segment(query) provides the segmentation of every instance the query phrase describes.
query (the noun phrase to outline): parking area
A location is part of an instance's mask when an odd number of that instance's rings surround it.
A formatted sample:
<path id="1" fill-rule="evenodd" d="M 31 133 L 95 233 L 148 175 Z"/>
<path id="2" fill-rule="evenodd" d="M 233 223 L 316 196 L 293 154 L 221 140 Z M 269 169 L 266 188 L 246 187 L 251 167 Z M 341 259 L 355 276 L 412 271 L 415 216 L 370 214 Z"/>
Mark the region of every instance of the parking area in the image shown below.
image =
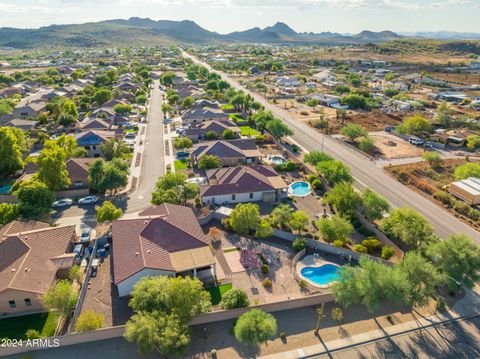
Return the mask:
<path id="1" fill-rule="evenodd" d="M 374 140 L 375 145 L 384 158 L 389 159 L 416 157 L 421 156 L 424 152 L 423 148 L 413 145 L 402 139 L 390 134 L 386 133 L 378 132 L 370 135 Z"/>

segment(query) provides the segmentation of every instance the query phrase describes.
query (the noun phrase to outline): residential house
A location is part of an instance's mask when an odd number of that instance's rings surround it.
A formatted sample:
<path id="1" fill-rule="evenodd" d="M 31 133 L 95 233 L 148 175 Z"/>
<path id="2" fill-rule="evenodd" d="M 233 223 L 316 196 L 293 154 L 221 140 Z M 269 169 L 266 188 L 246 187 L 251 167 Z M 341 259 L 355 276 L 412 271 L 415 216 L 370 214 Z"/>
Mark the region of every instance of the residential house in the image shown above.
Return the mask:
<path id="1" fill-rule="evenodd" d="M 117 133 L 116 131 L 94 130 L 89 130 L 87 131 L 81 132 L 75 135 L 75 139 L 77 142 L 78 146 L 83 147 L 87 150 L 87 156 L 97 158 L 102 156 L 101 145 L 105 143 L 111 139 L 116 138 L 121 139 L 122 137 L 121 133 Z"/>
<path id="2" fill-rule="evenodd" d="M 117 286 L 120 298 L 130 294 L 135 284 L 142 278 L 148 276 L 166 276 L 170 277 L 183 276 L 190 276 L 197 277 L 203 280 L 214 281 L 216 261 L 209 246 L 209 240 L 203 232 L 191 208 L 170 204 L 162 204 L 162 205 L 148 209 L 140 213 L 138 219 L 120 220 L 114 221 L 112 225 L 112 240 L 113 276 L 114 282 Z"/>
<path id="3" fill-rule="evenodd" d="M 221 110 L 213 108 L 193 108 L 184 112 L 181 116 L 183 124 L 191 124 L 204 122 L 214 120 L 229 120 L 229 115 Z"/>
<path id="4" fill-rule="evenodd" d="M 245 164 L 254 164 L 260 161 L 261 154 L 256 145 L 254 140 L 250 139 L 238 139 L 229 141 L 221 140 L 203 143 L 195 147 L 191 155 L 192 158 L 195 164 L 205 155 L 213 155 L 219 158 L 222 166 L 235 166 Z"/>
<path id="5" fill-rule="evenodd" d="M 200 191 L 202 201 L 205 205 L 241 203 L 246 202 L 277 202 L 288 196 L 288 186 L 275 170 L 270 166 L 243 166 L 206 170 L 208 185 L 202 185 Z"/>
<path id="6" fill-rule="evenodd" d="M 11 315 L 26 314 L 30 312 L 37 312 L 45 310 L 42 298 L 52 283 L 58 278 L 65 278 L 74 263 L 74 254 L 70 253 L 72 247 L 72 243 L 76 241 L 75 225 L 58 227 L 51 227 L 46 223 L 32 221 L 28 222 L 22 222 L 14 221 L 4 226 L 0 231 L 0 313 L 4 315 Z"/>
<path id="7" fill-rule="evenodd" d="M 201 140 L 206 140 L 206 134 L 212 131 L 217 134 L 218 138 L 222 138 L 222 136 L 225 130 L 229 130 L 233 131 L 236 138 L 240 137 L 241 131 L 236 124 L 231 121 L 227 120 L 215 120 L 204 122 L 185 130 L 185 135 L 193 141 L 197 142 Z"/>
<path id="8" fill-rule="evenodd" d="M 448 189 L 451 194 L 460 199 L 464 201 L 470 205 L 476 205 L 480 204 L 480 178 L 474 177 L 469 177 L 469 178 L 459 181 L 451 183 Z"/>
<path id="9" fill-rule="evenodd" d="M 278 87 L 288 88 L 295 87 L 299 87 L 301 86 L 301 82 L 298 80 L 294 78 L 286 77 L 282 77 L 275 80 L 275 85 Z"/>
<path id="10" fill-rule="evenodd" d="M 13 127 L 15 127 L 25 131 L 31 130 L 31 129 L 35 128 L 38 123 L 38 121 L 19 119 L 13 119 L 5 124 L 4 126 Z"/>
<path id="11" fill-rule="evenodd" d="M 335 95 L 327 94 L 319 94 L 311 96 L 311 98 L 318 100 L 321 105 L 328 107 L 332 107 L 335 105 L 340 105 L 340 97 Z"/>
<path id="12" fill-rule="evenodd" d="M 82 131 L 89 130 L 107 130 L 111 128 L 111 124 L 105 120 L 104 120 L 100 118 L 90 118 L 86 117 L 80 124 L 80 128 L 81 126 Z"/>
<path id="13" fill-rule="evenodd" d="M 45 111 L 47 104 L 46 102 L 39 100 L 38 101 L 27 103 L 17 105 L 14 109 L 12 114 L 13 118 L 26 119 L 32 118 L 37 119 L 41 112 Z"/>
<path id="14" fill-rule="evenodd" d="M 197 109 L 208 108 L 214 109 L 218 109 L 220 108 L 220 104 L 219 103 L 215 101 L 211 101 L 206 99 L 202 99 L 198 100 L 193 103 L 191 108 Z"/>

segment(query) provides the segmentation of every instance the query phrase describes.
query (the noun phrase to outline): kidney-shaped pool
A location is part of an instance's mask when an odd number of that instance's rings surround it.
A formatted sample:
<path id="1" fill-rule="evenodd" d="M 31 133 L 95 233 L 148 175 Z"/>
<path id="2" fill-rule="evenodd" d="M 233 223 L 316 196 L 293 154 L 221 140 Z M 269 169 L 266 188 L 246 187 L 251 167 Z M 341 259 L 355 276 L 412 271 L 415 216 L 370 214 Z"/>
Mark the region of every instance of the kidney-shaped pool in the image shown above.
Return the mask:
<path id="1" fill-rule="evenodd" d="M 340 267 L 333 264 L 328 263 L 317 267 L 305 267 L 301 269 L 300 274 L 306 279 L 320 286 L 328 286 L 339 280 L 339 273 Z"/>

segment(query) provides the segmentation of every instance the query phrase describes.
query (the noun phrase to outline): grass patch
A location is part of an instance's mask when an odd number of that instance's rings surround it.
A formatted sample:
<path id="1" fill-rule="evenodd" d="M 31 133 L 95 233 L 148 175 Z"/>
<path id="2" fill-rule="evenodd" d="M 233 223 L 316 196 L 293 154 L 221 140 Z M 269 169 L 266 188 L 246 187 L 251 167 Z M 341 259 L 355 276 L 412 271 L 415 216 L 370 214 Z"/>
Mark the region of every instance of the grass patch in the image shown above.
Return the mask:
<path id="1" fill-rule="evenodd" d="M 231 247 L 231 248 L 224 249 L 223 251 L 224 253 L 228 253 L 232 252 L 239 251 L 239 248 L 235 247 Z"/>
<path id="2" fill-rule="evenodd" d="M 228 290 L 232 289 L 232 285 L 233 284 L 229 283 L 228 284 L 224 284 L 217 286 L 212 287 L 205 289 L 210 293 L 211 297 L 211 301 L 213 305 L 216 305 L 220 303 L 222 297 Z"/>
<path id="3" fill-rule="evenodd" d="M 181 160 L 175 160 L 174 163 L 175 170 L 178 171 L 186 170 L 188 169 L 187 160 L 183 159 Z"/>
<path id="4" fill-rule="evenodd" d="M 48 337 L 54 334 L 59 318 L 59 314 L 55 312 L 50 312 L 48 313 L 40 313 L 22 316 L 0 319 L 0 338 L 21 339 L 26 339 L 25 332 L 29 329 L 34 329 L 39 331 L 44 337 Z"/>
<path id="5" fill-rule="evenodd" d="M 249 126 L 240 126 L 239 128 L 241 131 L 241 135 L 244 136 L 250 136 L 252 137 L 260 135 L 261 133 L 257 130 Z"/>
<path id="6" fill-rule="evenodd" d="M 241 114 L 235 113 L 234 114 L 230 114 L 230 118 L 235 122 L 240 122 L 245 121 L 245 119 Z"/>

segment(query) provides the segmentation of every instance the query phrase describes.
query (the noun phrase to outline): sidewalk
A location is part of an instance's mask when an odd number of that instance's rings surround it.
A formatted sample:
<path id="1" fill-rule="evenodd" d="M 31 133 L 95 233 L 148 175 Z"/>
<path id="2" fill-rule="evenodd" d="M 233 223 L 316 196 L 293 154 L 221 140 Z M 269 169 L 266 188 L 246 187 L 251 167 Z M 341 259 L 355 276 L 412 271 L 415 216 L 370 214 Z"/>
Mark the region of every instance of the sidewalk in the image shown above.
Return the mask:
<path id="1" fill-rule="evenodd" d="M 277 353 L 259 357 L 259 359 L 292 359 L 305 358 L 311 356 L 315 356 L 327 353 L 331 351 L 336 351 L 373 342 L 401 334 L 452 321 L 458 320 L 462 318 L 475 316 L 480 314 L 480 297 L 477 292 L 469 290 L 464 298 L 456 303 L 451 309 L 445 313 L 426 317 L 421 317 L 416 321 L 412 321 L 348 337 L 302 348 L 292 350 L 281 353 Z"/>

